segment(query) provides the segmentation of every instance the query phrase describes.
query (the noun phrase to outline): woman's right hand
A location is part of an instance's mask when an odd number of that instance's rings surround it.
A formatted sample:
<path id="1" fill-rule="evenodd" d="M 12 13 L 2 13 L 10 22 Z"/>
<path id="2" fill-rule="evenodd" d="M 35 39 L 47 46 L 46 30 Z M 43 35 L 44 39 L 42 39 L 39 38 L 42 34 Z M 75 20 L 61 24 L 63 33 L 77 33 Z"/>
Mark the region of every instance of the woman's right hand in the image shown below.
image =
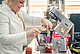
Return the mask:
<path id="1" fill-rule="evenodd" d="M 40 31 L 36 28 L 34 28 L 26 32 L 27 36 L 27 38 L 30 37 L 36 37 L 39 33 L 40 35 Z"/>

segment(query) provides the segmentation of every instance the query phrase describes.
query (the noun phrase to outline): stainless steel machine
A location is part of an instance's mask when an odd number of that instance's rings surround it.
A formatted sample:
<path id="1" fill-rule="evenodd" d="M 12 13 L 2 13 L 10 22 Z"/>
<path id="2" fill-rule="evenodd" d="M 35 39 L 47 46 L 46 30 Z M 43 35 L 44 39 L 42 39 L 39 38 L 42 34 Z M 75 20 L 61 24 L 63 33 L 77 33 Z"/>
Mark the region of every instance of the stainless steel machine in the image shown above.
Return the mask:
<path id="1" fill-rule="evenodd" d="M 58 51 L 63 54 L 66 53 L 67 49 L 66 44 L 66 40 L 65 36 L 67 35 L 70 30 L 74 25 L 72 22 L 59 12 L 57 9 L 53 8 L 50 10 L 50 15 L 53 19 L 56 18 L 56 20 L 60 22 L 54 29 L 54 31 L 58 33 L 60 36 L 60 38 L 55 38 L 54 36 L 53 40 L 52 44 L 53 42 L 53 49 L 54 51 Z"/>
<path id="2" fill-rule="evenodd" d="M 67 48 L 66 44 L 66 40 L 65 36 L 67 35 L 70 30 L 74 25 L 72 22 L 59 12 L 57 9 L 53 8 L 49 11 L 51 12 L 49 13 L 51 17 L 57 21 L 61 22 L 55 27 L 53 33 L 54 31 L 57 32 L 60 36 L 60 38 L 57 38 L 52 36 L 53 34 L 50 35 L 50 42 L 48 42 L 52 45 L 49 47 L 52 47 L 52 49 L 54 53 L 54 54 L 62 54 L 66 54 Z M 44 42 L 45 44 L 46 42 L 46 40 L 44 41 L 42 40 L 44 43 L 42 44 L 44 45 L 39 45 L 39 50 L 41 50 L 41 54 L 46 54 L 45 51 L 46 44 L 45 46 Z M 53 54 L 53 53 L 47 53 L 49 54 Z M 44 34 L 48 34 L 46 33 L 41 33 Z M 42 37 L 44 37 L 43 35 Z M 47 37 L 46 35 L 45 37 Z M 41 42 L 40 41 L 40 43 L 41 43 Z M 55 53 L 55 52 L 56 52 L 57 53 Z"/>

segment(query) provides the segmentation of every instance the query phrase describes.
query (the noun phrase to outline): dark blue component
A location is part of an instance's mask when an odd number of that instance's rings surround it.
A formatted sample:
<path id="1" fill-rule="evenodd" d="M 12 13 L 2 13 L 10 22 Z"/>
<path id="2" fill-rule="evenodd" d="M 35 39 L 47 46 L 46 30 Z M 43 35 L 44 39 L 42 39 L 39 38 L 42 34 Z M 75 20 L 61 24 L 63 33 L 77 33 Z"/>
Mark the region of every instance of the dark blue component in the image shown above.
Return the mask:
<path id="1" fill-rule="evenodd" d="M 43 40 L 44 43 L 46 43 L 46 40 Z"/>

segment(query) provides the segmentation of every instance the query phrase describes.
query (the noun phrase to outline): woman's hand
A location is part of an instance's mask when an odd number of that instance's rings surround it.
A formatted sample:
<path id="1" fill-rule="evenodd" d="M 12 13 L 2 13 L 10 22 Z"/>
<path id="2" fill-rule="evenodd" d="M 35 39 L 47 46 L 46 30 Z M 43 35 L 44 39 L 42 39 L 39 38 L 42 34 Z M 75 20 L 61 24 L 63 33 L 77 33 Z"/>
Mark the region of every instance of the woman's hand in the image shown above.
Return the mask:
<path id="1" fill-rule="evenodd" d="M 40 31 L 36 28 L 34 28 L 26 32 L 27 36 L 27 38 L 30 37 L 36 37 L 39 33 L 40 35 Z"/>
<path id="2" fill-rule="evenodd" d="M 52 26 L 53 26 L 51 22 L 48 20 L 44 18 L 41 19 L 41 20 L 44 26 L 47 30 L 48 34 L 49 32 L 49 27 L 51 31 L 52 30 Z"/>

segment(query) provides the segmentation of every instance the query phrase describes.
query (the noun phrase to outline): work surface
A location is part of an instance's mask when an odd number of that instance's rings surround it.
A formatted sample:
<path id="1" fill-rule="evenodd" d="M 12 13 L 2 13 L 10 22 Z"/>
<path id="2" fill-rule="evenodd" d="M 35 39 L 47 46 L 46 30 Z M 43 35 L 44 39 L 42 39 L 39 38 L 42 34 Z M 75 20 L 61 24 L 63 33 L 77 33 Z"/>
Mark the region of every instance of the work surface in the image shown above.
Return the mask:
<path id="1" fill-rule="evenodd" d="M 29 43 L 28 47 L 32 47 L 32 54 L 61 54 L 63 53 L 56 52 L 48 53 L 44 53 L 45 50 L 42 50 L 42 49 L 38 51 L 36 51 L 36 48 L 38 45 L 36 38 L 34 38 L 30 44 Z M 65 53 L 62 54 L 71 54 L 70 50 L 71 49 L 67 48 L 67 52 Z M 24 50 L 22 54 L 25 54 L 25 50 Z"/>

